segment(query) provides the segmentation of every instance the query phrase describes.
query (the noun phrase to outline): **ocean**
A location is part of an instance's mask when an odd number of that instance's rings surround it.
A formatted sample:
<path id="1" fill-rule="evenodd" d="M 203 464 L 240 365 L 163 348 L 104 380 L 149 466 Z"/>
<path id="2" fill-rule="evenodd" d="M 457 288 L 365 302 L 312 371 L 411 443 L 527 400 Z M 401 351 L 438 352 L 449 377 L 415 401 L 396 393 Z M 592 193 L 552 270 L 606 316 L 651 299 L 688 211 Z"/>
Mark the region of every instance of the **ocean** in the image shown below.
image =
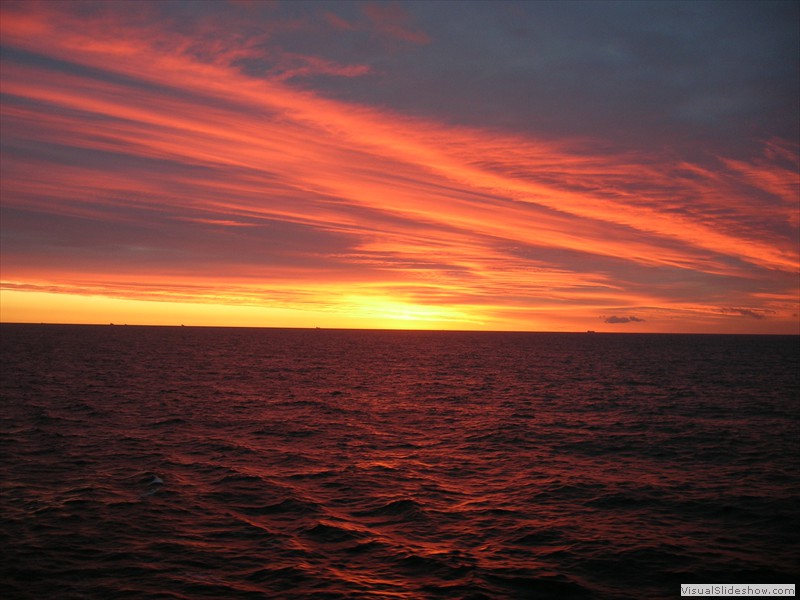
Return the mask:
<path id="1" fill-rule="evenodd" d="M 800 387 L 800 344 L 797 337 L 774 336 L 441 332 L 3 324 L 0 429 L 0 594 L 3 598 L 116 599 L 274 598 L 279 599 L 655 599 L 680 597 L 680 583 L 796 583 L 798 579 Z"/>

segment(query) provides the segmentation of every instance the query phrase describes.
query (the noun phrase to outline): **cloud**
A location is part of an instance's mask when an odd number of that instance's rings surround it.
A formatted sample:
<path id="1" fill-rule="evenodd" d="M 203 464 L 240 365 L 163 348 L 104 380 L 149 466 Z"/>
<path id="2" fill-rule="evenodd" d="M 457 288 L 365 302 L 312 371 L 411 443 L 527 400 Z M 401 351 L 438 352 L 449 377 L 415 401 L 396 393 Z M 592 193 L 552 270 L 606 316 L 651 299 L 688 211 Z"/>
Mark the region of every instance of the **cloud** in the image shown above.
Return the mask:
<path id="1" fill-rule="evenodd" d="M 412 15 L 399 4 L 393 3 L 370 3 L 362 5 L 362 13 L 367 16 L 378 33 L 406 42 L 425 45 L 431 43 L 431 38 L 423 31 L 416 29 L 412 29 Z"/>
<path id="2" fill-rule="evenodd" d="M 775 135 L 796 139 L 800 130 L 796 108 L 798 65 L 797 3 L 718 3 L 672 2 L 667 3 L 571 2 L 469 3 L 469 10 L 456 11 L 446 2 L 404 3 L 403 8 L 435 38 L 428 53 L 403 53 L 375 58 L 385 76 L 379 85 L 365 81 L 356 86 L 331 84 L 330 89 L 344 100 L 360 98 L 401 111 L 465 126 L 477 118 L 494 127 L 554 137 L 602 138 L 641 152 L 656 145 L 687 152 L 712 144 L 738 154 Z"/>
<path id="3" fill-rule="evenodd" d="M 367 65 L 343 65 L 318 57 L 282 52 L 273 54 L 270 62 L 269 73 L 277 80 L 284 80 L 297 77 L 322 76 L 344 77 L 348 78 L 364 76 L 371 72 L 371 67 Z M 254 71 L 258 70 L 257 64 L 266 62 L 262 59 L 257 61 L 239 61 L 239 64 L 246 65 L 249 70 Z"/>
<path id="4" fill-rule="evenodd" d="M 334 29 L 342 31 L 354 31 L 358 29 L 357 25 L 338 15 L 330 11 L 323 11 L 323 17 Z"/>
<path id="5" fill-rule="evenodd" d="M 605 323 L 616 324 L 620 324 L 636 322 L 643 322 L 646 320 L 632 316 L 611 316 L 605 318 L 604 321 Z"/>
<path id="6" fill-rule="evenodd" d="M 762 320 L 767 318 L 769 314 L 773 314 L 772 310 L 730 307 L 726 307 L 719 310 L 724 314 L 736 315 L 750 318 L 758 320 Z"/>

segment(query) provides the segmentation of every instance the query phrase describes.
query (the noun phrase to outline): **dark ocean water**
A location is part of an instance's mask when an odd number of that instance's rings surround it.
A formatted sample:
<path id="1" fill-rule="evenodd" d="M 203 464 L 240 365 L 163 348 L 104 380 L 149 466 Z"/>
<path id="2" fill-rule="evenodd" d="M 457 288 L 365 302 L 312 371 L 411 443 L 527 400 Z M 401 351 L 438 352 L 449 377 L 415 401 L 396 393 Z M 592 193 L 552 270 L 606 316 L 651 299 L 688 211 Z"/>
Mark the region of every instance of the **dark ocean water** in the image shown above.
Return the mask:
<path id="1" fill-rule="evenodd" d="M 680 583 L 790 583 L 797 582 L 800 478 L 798 470 L 800 344 L 797 337 L 418 332 L 3 325 L 2 341 L 0 594 L 7 598 L 319 598 L 463 599 L 678 598 Z"/>

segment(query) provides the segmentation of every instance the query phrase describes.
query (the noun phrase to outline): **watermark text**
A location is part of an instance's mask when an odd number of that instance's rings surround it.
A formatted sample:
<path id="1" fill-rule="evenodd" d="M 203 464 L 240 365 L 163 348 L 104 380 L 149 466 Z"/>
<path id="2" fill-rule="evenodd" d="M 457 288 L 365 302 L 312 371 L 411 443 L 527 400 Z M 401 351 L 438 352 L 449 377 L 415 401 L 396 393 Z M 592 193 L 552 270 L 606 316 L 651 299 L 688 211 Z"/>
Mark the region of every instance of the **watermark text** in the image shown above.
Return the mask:
<path id="1" fill-rule="evenodd" d="M 680 588 L 682 597 L 688 596 L 705 597 L 725 597 L 729 596 L 748 597 L 795 597 L 795 584 L 681 584 Z"/>

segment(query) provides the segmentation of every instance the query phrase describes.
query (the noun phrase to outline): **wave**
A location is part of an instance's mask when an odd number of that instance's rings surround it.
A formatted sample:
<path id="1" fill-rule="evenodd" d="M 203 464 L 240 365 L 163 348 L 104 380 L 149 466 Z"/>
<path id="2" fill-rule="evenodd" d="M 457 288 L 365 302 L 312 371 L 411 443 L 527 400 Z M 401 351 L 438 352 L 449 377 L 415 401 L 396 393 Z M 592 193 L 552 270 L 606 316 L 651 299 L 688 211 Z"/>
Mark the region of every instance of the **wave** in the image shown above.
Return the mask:
<path id="1" fill-rule="evenodd" d="M 319 542 L 334 543 L 356 542 L 370 536 L 366 532 L 351 528 L 343 524 L 338 524 L 327 522 L 319 522 L 313 527 L 302 532 L 302 534 Z"/>
<path id="2" fill-rule="evenodd" d="M 368 509 L 356 511 L 353 514 L 360 517 L 402 517 L 410 519 L 417 519 L 427 517 L 427 512 L 416 500 L 405 498 L 388 501 Z"/>

